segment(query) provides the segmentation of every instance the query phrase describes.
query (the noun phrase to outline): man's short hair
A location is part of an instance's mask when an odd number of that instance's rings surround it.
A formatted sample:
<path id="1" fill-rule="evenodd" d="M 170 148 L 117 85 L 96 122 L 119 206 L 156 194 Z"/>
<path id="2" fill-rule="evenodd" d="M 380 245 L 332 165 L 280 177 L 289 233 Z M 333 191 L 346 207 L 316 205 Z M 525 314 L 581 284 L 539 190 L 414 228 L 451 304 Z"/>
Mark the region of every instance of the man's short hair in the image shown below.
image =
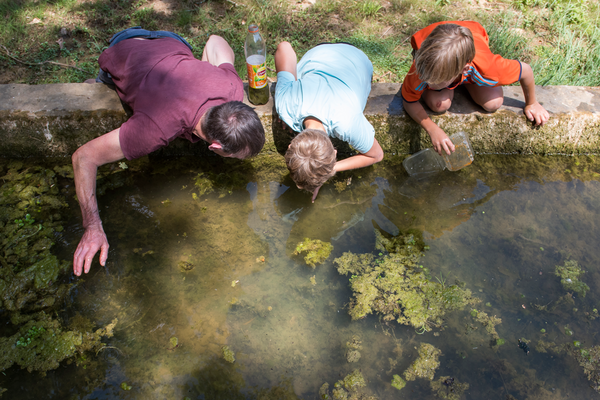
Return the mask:
<path id="1" fill-rule="evenodd" d="M 263 126 L 256 112 L 249 106 L 239 101 L 231 101 L 211 108 L 206 112 L 201 129 L 209 142 L 217 141 L 221 146 L 223 151 L 228 154 L 237 155 L 241 158 L 245 158 L 257 155 L 261 150 L 265 142 L 265 135 Z"/>
<path id="2" fill-rule="evenodd" d="M 306 129 L 296 136 L 292 141 L 285 155 L 286 164 L 296 185 L 302 189 L 312 192 L 323 184 L 331 177 L 335 174 L 334 168 L 336 161 L 336 152 L 330 139 L 324 132 L 316 129 Z"/>
<path id="3" fill-rule="evenodd" d="M 466 65 L 474 59 L 475 55 L 475 48 L 472 33 L 468 28 L 453 24 L 441 24 L 434 29 L 422 43 L 420 48 L 416 51 L 414 59 L 416 70 L 420 80 L 434 85 L 451 80 L 459 76 Z"/>

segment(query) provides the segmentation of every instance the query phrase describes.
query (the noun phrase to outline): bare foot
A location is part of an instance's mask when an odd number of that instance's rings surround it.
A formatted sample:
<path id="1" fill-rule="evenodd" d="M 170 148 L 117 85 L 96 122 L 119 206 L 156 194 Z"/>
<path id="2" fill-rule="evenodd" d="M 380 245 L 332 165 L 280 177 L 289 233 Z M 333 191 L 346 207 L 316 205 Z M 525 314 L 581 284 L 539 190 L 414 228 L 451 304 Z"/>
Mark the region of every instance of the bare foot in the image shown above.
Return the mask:
<path id="1" fill-rule="evenodd" d="M 93 77 L 92 79 L 85 80 L 84 83 L 91 84 L 96 83 L 96 81 Z"/>

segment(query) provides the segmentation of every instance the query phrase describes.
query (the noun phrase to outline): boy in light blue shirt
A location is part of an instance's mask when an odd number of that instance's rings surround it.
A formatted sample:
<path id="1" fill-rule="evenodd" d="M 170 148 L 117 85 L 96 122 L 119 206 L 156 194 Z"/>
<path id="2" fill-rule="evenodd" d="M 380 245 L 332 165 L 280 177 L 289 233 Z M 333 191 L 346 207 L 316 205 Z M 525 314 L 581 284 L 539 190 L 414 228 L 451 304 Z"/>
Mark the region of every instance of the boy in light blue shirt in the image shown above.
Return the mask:
<path id="1" fill-rule="evenodd" d="M 322 184 L 336 172 L 369 166 L 383 159 L 383 151 L 374 136 L 374 129 L 363 114 L 371 87 L 373 68 L 371 62 L 362 51 L 349 44 L 321 44 L 308 51 L 298 64 L 296 54 L 288 42 L 282 42 L 278 46 L 275 56 L 275 63 L 278 79 L 275 94 L 275 106 L 280 119 L 296 132 L 301 132 L 292 141 L 285 155 L 286 163 L 297 186 L 313 193 L 313 203 Z M 361 154 L 336 162 L 336 152 L 329 137 L 338 138 L 348 143 Z"/>

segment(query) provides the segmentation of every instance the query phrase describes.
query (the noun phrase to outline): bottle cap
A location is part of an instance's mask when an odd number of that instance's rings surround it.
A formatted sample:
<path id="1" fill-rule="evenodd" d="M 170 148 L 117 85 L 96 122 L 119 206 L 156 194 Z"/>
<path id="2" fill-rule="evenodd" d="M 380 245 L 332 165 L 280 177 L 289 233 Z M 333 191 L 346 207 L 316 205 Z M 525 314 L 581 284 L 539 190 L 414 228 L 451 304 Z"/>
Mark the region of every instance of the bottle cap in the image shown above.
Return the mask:
<path id="1" fill-rule="evenodd" d="M 259 28 L 257 24 L 250 24 L 248 28 L 248 32 L 251 33 L 255 33 L 259 31 Z"/>

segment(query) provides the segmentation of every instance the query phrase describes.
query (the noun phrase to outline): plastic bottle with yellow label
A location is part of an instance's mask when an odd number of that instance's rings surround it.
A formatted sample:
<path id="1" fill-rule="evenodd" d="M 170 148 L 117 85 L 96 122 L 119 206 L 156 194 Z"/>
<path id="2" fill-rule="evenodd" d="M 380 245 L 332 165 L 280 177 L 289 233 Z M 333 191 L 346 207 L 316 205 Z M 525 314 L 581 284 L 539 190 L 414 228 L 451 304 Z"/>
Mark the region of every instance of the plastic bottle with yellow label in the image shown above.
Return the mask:
<path id="1" fill-rule="evenodd" d="M 248 26 L 248 34 L 245 41 L 244 47 L 248 76 L 249 89 L 248 90 L 248 98 L 251 103 L 257 105 L 267 104 L 269 97 L 269 89 L 267 81 L 266 58 L 266 46 L 264 41 L 259 32 L 259 28 L 255 23 Z"/>

